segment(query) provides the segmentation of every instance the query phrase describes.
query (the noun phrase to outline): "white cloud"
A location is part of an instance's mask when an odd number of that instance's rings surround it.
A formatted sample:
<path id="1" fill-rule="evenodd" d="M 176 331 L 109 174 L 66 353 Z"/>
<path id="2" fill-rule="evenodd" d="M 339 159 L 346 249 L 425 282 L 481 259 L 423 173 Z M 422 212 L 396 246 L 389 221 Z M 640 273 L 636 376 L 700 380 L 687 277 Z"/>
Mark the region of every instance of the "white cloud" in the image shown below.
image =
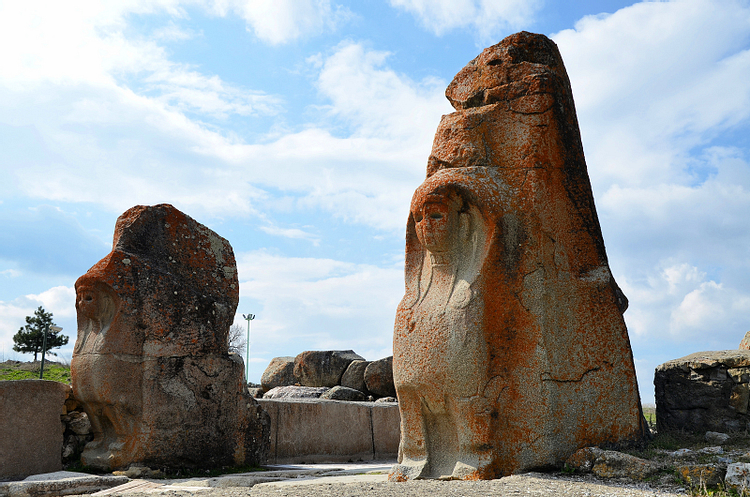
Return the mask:
<path id="1" fill-rule="evenodd" d="M 750 115 L 750 81 L 746 76 L 750 71 L 750 8 L 746 2 L 730 1 L 693 0 L 665 2 L 644 2 L 623 9 L 613 14 L 587 17 L 577 23 L 575 29 L 562 31 L 553 36 L 561 51 L 572 83 L 585 147 L 595 189 L 600 191 L 614 182 L 622 186 L 671 182 L 685 183 L 693 179 L 685 171 L 691 149 L 715 138 L 718 133 L 747 120 Z"/>
<path id="2" fill-rule="evenodd" d="M 292 239 L 298 239 L 307 240 L 313 243 L 313 245 L 318 246 L 320 242 L 320 237 L 316 235 L 297 228 L 283 228 L 273 225 L 266 226 L 261 226 L 260 230 L 268 234 L 275 236 L 279 236 Z"/>
<path id="3" fill-rule="evenodd" d="M 422 25 L 439 36 L 458 28 L 470 28 L 476 30 L 481 43 L 495 42 L 498 35 L 504 31 L 512 31 L 532 22 L 534 16 L 544 2 L 540 0 L 389 0 L 390 4 L 395 7 L 401 8 L 415 15 Z"/>
<path id="4" fill-rule="evenodd" d="M 120 80 L 131 81 L 135 78 L 144 85 L 136 90 L 142 94 L 157 95 L 167 108 L 205 113 L 222 117 L 232 113 L 243 115 L 277 112 L 279 98 L 229 85 L 216 76 L 201 74 L 190 66 L 170 61 L 164 48 L 156 42 L 191 36 L 189 32 L 182 30 L 171 21 L 165 26 L 155 30 L 151 38 L 127 34 L 127 15 L 165 12 L 177 17 L 185 16 L 175 1 L 160 2 L 79 2 L 74 6 L 54 2 L 46 4 L 43 12 L 31 5 L 17 2 L 5 3 L 0 7 L 0 43 L 17 48 L 0 52 L 0 64 L 3 68 L 0 86 L 22 94 L 31 91 L 50 93 L 46 85 L 62 85 L 61 91 L 81 84 L 83 92 L 90 93 L 95 104 L 99 93 L 126 87 Z"/>
<path id="5" fill-rule="evenodd" d="M 412 140 L 430 144 L 441 114 L 453 111 L 444 96 L 445 82 L 437 79 L 429 78 L 419 82 L 413 81 L 387 67 L 386 63 L 389 53 L 367 49 L 360 43 L 344 42 L 337 47 L 334 53 L 324 60 L 317 83 L 320 92 L 332 102 L 329 112 L 354 124 L 355 136 L 387 138 L 406 142 Z"/>
<path id="6" fill-rule="evenodd" d="M 748 315 L 750 264 L 747 257 L 750 235 L 750 161 L 746 150 L 726 145 L 721 135 L 750 131 L 750 5 L 742 1 L 678 0 L 666 2 L 641 2 L 611 14 L 585 17 L 574 28 L 552 35 L 560 49 L 571 80 L 597 206 L 613 270 L 631 305 L 625 315 L 631 333 L 635 357 L 652 365 L 699 350 L 734 348 L 750 326 Z"/>
<path id="7" fill-rule="evenodd" d="M 246 115 L 254 111 L 272 113 L 279 102 L 265 95 L 238 90 L 214 77 L 206 76 L 164 59 L 157 46 L 152 46 L 156 58 L 142 84 L 156 90 L 155 95 L 137 92 L 121 82 L 82 82 L 66 85 L 38 81 L 36 92 L 15 91 L 0 93 L 0 120 L 20 129 L 29 128 L 32 144 L 23 150 L 6 149 L 11 180 L 4 188 L 56 201 L 93 202 L 119 213 L 132 205 L 169 202 L 196 215 L 260 215 L 273 207 L 271 189 L 295 198 L 294 209 L 323 209 L 345 220 L 391 231 L 402 231 L 412 191 L 422 180 L 434 131 L 442 113 L 452 110 L 443 95 L 444 83 L 433 79 L 414 81 L 388 68 L 385 53 L 369 51 L 359 44 L 345 43 L 319 58 L 317 90 L 331 104 L 322 110 L 321 119 L 299 131 L 282 134 L 272 140 L 249 144 L 223 130 L 220 121 L 209 127 L 199 117 L 221 117 L 231 113 Z M 45 155 L 37 160 L 29 160 L 28 147 Z"/>
<path id="8" fill-rule="evenodd" d="M 304 37 L 317 35 L 323 32 L 335 30 L 337 26 L 351 18 L 353 14 L 347 9 L 338 5 L 331 5 L 330 0 L 214 0 L 213 8 L 216 13 L 224 16 L 229 11 L 234 11 L 248 23 L 248 30 L 254 32 L 257 37 L 267 43 L 277 45 L 290 42 Z"/>
<path id="9" fill-rule="evenodd" d="M 366 264 L 357 264 L 329 259 L 286 257 L 263 250 L 238 254 L 238 273 L 241 283 L 241 298 L 255 301 L 261 308 L 252 310 L 258 317 L 252 322 L 254 353 L 266 352 L 269 356 L 294 355 L 305 350 L 352 349 L 370 359 L 377 359 L 391 354 L 392 331 L 396 307 L 403 293 L 403 267 L 384 268 Z"/>

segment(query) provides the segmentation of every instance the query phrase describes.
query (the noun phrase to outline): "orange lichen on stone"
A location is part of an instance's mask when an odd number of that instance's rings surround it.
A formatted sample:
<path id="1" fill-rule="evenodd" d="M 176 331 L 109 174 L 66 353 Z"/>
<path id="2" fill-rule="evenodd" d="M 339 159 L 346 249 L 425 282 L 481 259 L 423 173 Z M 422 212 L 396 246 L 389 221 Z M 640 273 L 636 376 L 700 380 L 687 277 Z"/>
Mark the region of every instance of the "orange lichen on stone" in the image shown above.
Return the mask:
<path id="1" fill-rule="evenodd" d="M 557 47 L 547 37 L 522 32 L 486 49 L 458 74 L 445 93 L 457 111 L 441 118 L 427 167 L 427 178 L 414 194 L 406 231 L 406 292 L 397 312 L 394 334 L 394 378 L 400 404 L 402 433 L 399 460 L 390 478 L 490 478 L 547 466 L 559 466 L 577 449 L 591 445 L 639 442 L 645 433 L 631 350 L 623 316 L 628 303 L 610 273 L 586 168 L 570 85 Z"/>
<path id="2" fill-rule="evenodd" d="M 217 466 L 233 464 L 259 464 L 268 450 L 269 422 L 264 411 L 246 391 L 242 359 L 228 354 L 227 335 L 238 303 L 239 289 L 234 256 L 230 243 L 169 204 L 135 207 L 122 214 L 116 224 L 112 251 L 76 281 L 78 324 L 78 335 L 70 368 L 75 398 L 81 402 L 90 418 L 95 438 L 83 451 L 82 463 L 111 471 L 135 462 L 163 466 Z"/>

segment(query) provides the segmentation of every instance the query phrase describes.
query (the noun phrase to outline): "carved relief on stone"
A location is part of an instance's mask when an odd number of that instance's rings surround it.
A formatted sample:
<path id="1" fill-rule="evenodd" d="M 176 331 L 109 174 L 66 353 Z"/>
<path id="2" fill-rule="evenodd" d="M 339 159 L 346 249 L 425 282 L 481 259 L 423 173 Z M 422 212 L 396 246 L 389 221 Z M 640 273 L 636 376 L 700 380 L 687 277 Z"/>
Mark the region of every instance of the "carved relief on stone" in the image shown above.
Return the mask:
<path id="1" fill-rule="evenodd" d="M 112 251 L 76 281 L 78 334 L 71 363 L 72 388 L 90 418 L 95 439 L 86 446 L 81 457 L 84 464 L 110 471 L 136 463 L 181 467 L 185 466 L 202 467 L 262 463 L 268 450 L 269 422 L 267 414 L 246 391 L 242 360 L 228 353 L 227 335 L 238 301 L 238 283 L 233 252 L 228 242 L 169 204 L 133 207 L 117 219 Z"/>
<path id="2" fill-rule="evenodd" d="M 457 111 L 441 118 L 427 167 L 427 178 L 414 194 L 406 231 L 405 294 L 398 308 L 394 330 L 394 379 L 401 410 L 401 441 L 398 464 L 393 469 L 389 479 L 430 478 L 491 478 L 539 467 L 559 465 L 576 450 L 589 445 L 637 443 L 647 430 L 641 411 L 632 355 L 623 316 L 628 303 L 611 275 L 584 160 L 569 81 L 556 45 L 544 36 L 520 32 L 487 49 L 460 72 L 445 92 Z"/>

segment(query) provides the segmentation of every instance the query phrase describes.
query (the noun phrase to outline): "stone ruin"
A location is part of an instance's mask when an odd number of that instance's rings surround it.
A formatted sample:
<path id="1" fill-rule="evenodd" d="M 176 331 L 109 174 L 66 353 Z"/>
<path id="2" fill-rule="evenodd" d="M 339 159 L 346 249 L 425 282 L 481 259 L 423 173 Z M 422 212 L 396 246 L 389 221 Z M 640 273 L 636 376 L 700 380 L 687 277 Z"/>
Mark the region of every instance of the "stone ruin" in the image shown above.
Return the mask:
<path id="1" fill-rule="evenodd" d="M 749 331 L 736 350 L 714 351 L 699 352 L 661 364 L 656 368 L 654 377 L 657 431 L 661 433 L 686 431 L 696 433 L 703 433 L 711 431 L 724 432 L 736 432 L 750 430 L 750 350 L 748 346 L 750 335 Z"/>
<path id="2" fill-rule="evenodd" d="M 228 353 L 227 335 L 238 303 L 239 288 L 234 255 L 229 242 L 169 204 L 133 207 L 120 216 L 116 222 L 112 251 L 76 281 L 78 334 L 71 363 L 72 385 L 75 399 L 83 405 L 93 428 L 94 440 L 86 445 L 81 458 L 84 465 L 107 470 L 125 467 L 135 462 L 157 467 L 209 467 L 262 464 L 268 451 L 270 422 L 267 414 L 246 391 L 242 358 Z"/>
<path id="3" fill-rule="evenodd" d="M 359 401 L 395 401 L 395 388 L 393 383 L 392 356 L 375 361 L 368 361 L 351 350 L 342 351 L 333 350 L 329 351 L 305 351 L 295 357 L 287 356 L 273 358 L 261 377 L 261 386 L 255 389 L 255 398 L 277 399 L 284 398 L 316 398 L 332 400 Z"/>
<path id="4" fill-rule="evenodd" d="M 545 36 L 521 32 L 484 51 L 459 72 L 445 92 L 456 112 L 442 117 L 427 165 L 427 178 L 414 194 L 406 230 L 405 295 L 398 307 L 394 332 L 394 377 L 401 413 L 399 460 L 389 477 L 396 481 L 414 478 L 488 479 L 537 468 L 559 466 L 579 448 L 600 445 L 620 445 L 641 442 L 648 429 L 642 414 L 631 349 L 623 315 L 628 302 L 611 275 L 586 168 L 570 83 L 556 45 Z"/>

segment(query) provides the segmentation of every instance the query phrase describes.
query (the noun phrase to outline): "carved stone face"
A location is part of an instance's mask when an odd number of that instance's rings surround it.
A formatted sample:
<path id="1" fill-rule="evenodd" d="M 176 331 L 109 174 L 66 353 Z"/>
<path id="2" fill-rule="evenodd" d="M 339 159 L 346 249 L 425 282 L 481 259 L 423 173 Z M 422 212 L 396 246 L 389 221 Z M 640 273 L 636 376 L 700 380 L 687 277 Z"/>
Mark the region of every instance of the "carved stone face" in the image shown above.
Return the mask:
<path id="1" fill-rule="evenodd" d="M 455 241 L 458 229 L 458 214 L 452 202 L 446 201 L 444 202 L 428 202 L 422 205 L 413 213 L 415 224 L 416 234 L 421 244 L 431 252 L 436 253 L 451 251 L 455 245 Z"/>

